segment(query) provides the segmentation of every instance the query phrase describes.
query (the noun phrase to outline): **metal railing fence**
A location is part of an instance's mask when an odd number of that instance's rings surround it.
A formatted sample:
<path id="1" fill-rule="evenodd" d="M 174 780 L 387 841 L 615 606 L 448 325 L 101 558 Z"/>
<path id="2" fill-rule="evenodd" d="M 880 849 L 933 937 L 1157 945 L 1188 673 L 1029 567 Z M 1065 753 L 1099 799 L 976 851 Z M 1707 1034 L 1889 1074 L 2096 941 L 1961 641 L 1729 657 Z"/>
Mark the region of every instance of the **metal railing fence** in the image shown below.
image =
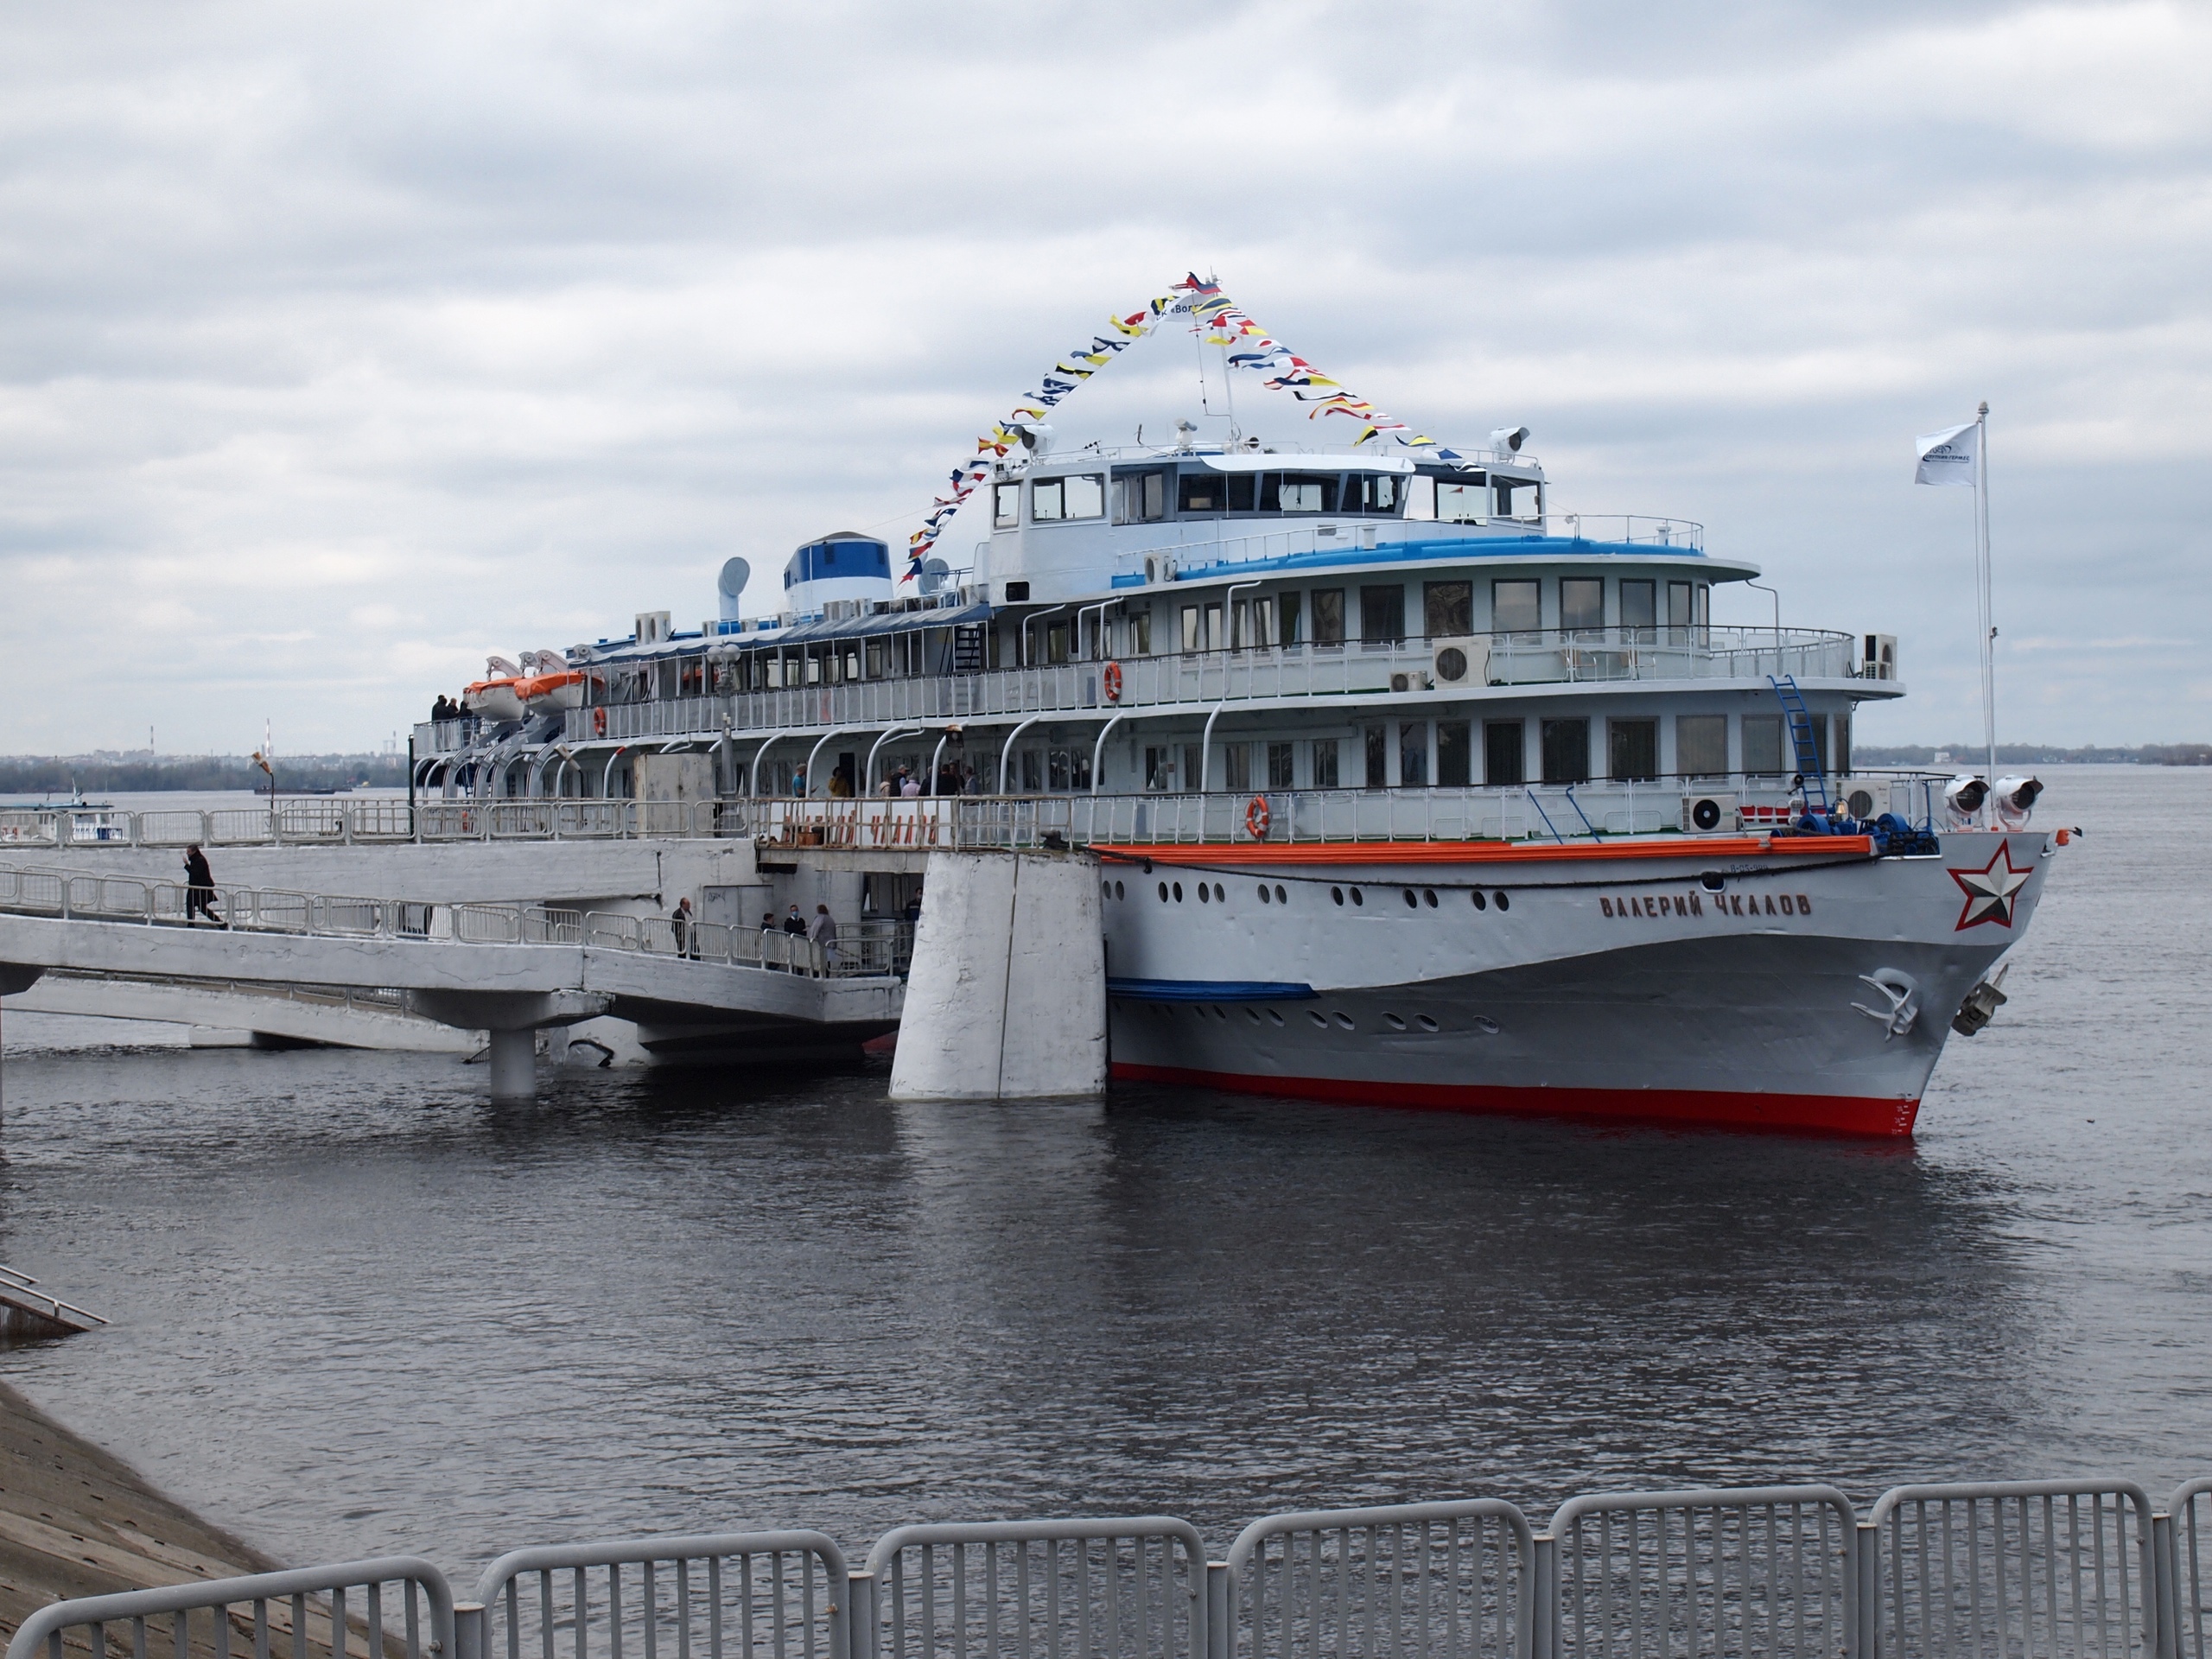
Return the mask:
<path id="1" fill-rule="evenodd" d="M 1279 1515 L 1251 1523 L 1229 1551 L 1214 1624 L 1216 1659 L 1531 1659 L 1534 1640 L 1534 1535 L 1525 1514 L 1504 1500 L 1480 1499 Z"/>
<path id="2" fill-rule="evenodd" d="M 2140 1485 L 2113 1480 L 1910 1484 L 1885 1493 L 1871 1511 L 1869 1531 L 1877 1550 L 1864 1582 L 1869 1606 L 1881 1611 L 1869 1648 L 1880 1659 L 2009 1659 L 2013 1653 L 2080 1659 L 2115 1659 L 2161 1652 L 2158 1612 L 2160 1566 L 2152 1552 L 2152 1504 Z"/>
<path id="3" fill-rule="evenodd" d="M 1560 1506 L 1539 1544 L 1538 1580 L 1547 1635 L 1539 1659 L 1662 1659 L 1757 1654 L 1802 1659 L 1853 1659 L 1859 1652 L 1860 1550 L 1856 1514 L 1847 1497 L 1833 1486 L 1812 1485 L 1577 1497 Z"/>
<path id="4" fill-rule="evenodd" d="M 912 958 L 914 928 L 911 922 L 882 920 L 842 924 L 826 943 L 782 931 L 693 920 L 679 926 L 671 918 L 550 907 L 474 904 L 436 906 L 418 901 L 313 894 L 283 890 L 217 887 L 207 890 L 215 917 L 232 931 L 445 944 L 594 948 L 838 979 L 901 976 Z M 187 918 L 188 888 L 181 884 L 0 866 L 0 912 L 178 928 L 204 925 Z"/>
<path id="5" fill-rule="evenodd" d="M 435 1566 L 417 1557 L 390 1557 L 58 1602 L 31 1613 L 11 1638 L 6 1659 L 65 1659 L 72 1651 L 107 1659 L 232 1659 L 234 1638 L 256 1659 L 424 1659 L 454 1651 L 454 1609 L 448 1581 Z M 167 1616 L 166 1630 L 151 1625 Z"/>
<path id="6" fill-rule="evenodd" d="M 849 1580 L 846 1559 L 835 1541 L 817 1530 L 664 1537 L 521 1549 L 504 1554 L 486 1568 L 472 1602 L 461 1606 L 461 1659 L 851 1659 Z"/>
<path id="7" fill-rule="evenodd" d="M 1205 1545 L 1190 1522 L 1173 1516 L 912 1526 L 896 1529 L 875 1542 L 857 1585 L 856 1659 L 1208 1659 Z"/>
<path id="8" fill-rule="evenodd" d="M 9 1659 L 227 1659 L 250 1647 L 254 1659 L 2206 1659 L 2212 1476 L 2184 1482 L 2160 1510 L 2133 1482 L 2094 1479 L 1907 1485 L 1883 1493 L 1863 1520 L 1838 1488 L 1810 1485 L 1576 1496 L 1538 1534 L 1514 1503 L 1497 1498 L 1273 1515 L 1248 1525 L 1217 1562 L 1187 1520 L 1153 1516 L 899 1527 L 879 1538 L 857 1572 L 826 1533 L 798 1530 L 639 1539 L 512 1550 L 485 1570 L 474 1601 L 456 1604 L 438 1569 L 415 1557 L 396 1557 L 62 1602 L 33 1613 L 13 1636 Z"/>

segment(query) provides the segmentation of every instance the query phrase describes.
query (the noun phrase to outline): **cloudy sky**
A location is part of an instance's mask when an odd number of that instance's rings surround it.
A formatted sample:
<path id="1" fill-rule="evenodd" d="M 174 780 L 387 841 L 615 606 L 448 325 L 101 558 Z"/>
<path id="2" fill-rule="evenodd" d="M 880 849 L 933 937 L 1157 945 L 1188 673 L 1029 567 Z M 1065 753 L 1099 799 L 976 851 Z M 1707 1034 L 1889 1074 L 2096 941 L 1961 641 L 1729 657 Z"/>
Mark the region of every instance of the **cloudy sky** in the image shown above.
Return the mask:
<path id="1" fill-rule="evenodd" d="M 733 552 L 770 571 L 807 534 L 873 524 L 901 537 L 974 432 L 1100 322 L 1196 265 L 1294 347 L 1375 402 L 1447 440 L 1525 422 L 1565 507 L 1697 518 L 1713 550 L 1759 561 L 1783 588 L 1784 622 L 1897 633 L 1911 698 L 1861 718 L 1860 742 L 1942 741 L 1974 731 L 1970 494 L 1911 486 L 1911 438 L 1990 404 L 2003 735 L 2069 744 L 2211 739 L 2212 7 L 2173 5 L 1834 4 L 818 4 L 94 3 L 0 11 L 0 625 L 9 685 L 0 749 L 254 747 L 268 720 L 281 752 L 378 746 L 502 653 L 626 633 L 638 609 L 711 614 L 715 569 Z M 1131 353 L 1058 412 L 1064 442 L 1201 413 L 1192 344 L 1163 334 Z M 1246 386 L 1245 428 L 1301 439 L 1300 415 Z M 1718 620 L 1766 620 L 1764 595 L 1732 592 Z"/>

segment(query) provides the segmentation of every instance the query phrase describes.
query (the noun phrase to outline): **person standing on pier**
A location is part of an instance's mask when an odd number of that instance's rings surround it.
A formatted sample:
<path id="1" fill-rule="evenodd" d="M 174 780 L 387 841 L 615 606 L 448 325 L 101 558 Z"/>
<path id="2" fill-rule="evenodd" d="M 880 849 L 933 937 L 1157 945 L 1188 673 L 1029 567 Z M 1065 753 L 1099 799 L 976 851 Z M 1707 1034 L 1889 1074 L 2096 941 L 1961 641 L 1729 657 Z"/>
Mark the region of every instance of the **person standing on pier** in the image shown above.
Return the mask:
<path id="1" fill-rule="evenodd" d="M 197 917 L 203 914 L 218 926 L 226 928 L 228 925 L 213 908 L 215 893 L 211 868 L 200 844 L 194 842 L 187 848 L 183 860 L 187 876 L 185 918 L 188 925 L 196 925 Z"/>
<path id="2" fill-rule="evenodd" d="M 671 922 L 676 951 L 680 957 L 694 954 L 690 946 L 690 925 L 692 915 L 689 897 L 680 899 L 671 915 Z"/>

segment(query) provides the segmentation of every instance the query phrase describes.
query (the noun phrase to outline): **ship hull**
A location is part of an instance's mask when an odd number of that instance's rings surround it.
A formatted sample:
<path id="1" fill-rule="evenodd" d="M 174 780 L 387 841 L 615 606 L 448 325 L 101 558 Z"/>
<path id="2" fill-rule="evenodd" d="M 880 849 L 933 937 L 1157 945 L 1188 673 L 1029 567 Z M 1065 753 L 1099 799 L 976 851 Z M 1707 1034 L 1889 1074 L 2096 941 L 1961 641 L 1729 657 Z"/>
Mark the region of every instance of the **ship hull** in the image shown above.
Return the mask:
<path id="1" fill-rule="evenodd" d="M 1421 863 L 1388 863 L 1389 849 L 1359 848 L 1357 863 L 1230 864 L 1224 849 L 1201 869 L 1183 862 L 1200 849 L 1159 850 L 1140 887 L 1109 866 L 1109 1031 L 1115 1077 L 1351 1103 L 1891 1137 L 1909 1135 L 1960 1001 L 2027 924 L 2047 861 L 2040 836 L 1948 836 L 1940 858 L 1827 857 L 1797 852 L 1717 857 L 1689 841 L 1616 861 L 1584 847 L 1573 861 L 1485 849 L 1469 862 L 1424 848 Z M 1978 902 L 1952 872 L 1983 881 L 1989 866 L 2012 874 L 2002 920 L 1973 916 Z M 1912 997 L 1913 1018 L 1900 1021 L 1877 978 Z"/>

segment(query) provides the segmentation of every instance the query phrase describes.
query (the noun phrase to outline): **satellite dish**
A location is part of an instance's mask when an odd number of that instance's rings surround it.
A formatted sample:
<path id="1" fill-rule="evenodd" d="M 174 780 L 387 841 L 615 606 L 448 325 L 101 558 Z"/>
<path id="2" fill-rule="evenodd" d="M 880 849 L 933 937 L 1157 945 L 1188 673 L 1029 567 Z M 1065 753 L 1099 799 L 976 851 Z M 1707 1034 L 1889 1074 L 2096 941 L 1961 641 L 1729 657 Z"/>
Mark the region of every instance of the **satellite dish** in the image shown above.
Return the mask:
<path id="1" fill-rule="evenodd" d="M 719 574 L 717 582 L 721 620 L 734 621 L 740 619 L 740 599 L 749 579 L 750 569 L 748 562 L 741 557 L 733 557 L 726 561 Z"/>
<path id="2" fill-rule="evenodd" d="M 925 595 L 934 595 L 944 589 L 950 574 L 950 566 L 943 558 L 933 558 L 925 562 L 922 567 L 919 579 L 921 589 Z"/>

